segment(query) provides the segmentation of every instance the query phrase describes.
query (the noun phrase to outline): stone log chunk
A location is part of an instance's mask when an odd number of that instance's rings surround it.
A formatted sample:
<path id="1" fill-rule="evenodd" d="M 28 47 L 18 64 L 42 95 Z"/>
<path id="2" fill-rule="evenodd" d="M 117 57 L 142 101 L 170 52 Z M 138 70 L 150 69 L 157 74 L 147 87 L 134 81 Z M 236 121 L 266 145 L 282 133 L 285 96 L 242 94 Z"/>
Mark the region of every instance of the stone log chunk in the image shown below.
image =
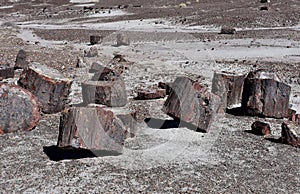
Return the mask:
<path id="1" fill-rule="evenodd" d="M 58 147 L 63 148 L 88 149 L 93 151 L 100 150 L 111 151 L 121 153 L 123 148 L 124 142 L 128 133 L 122 122 L 112 111 L 99 107 L 73 107 L 62 113 L 60 122 L 58 142 Z"/>
<path id="2" fill-rule="evenodd" d="M 291 128 L 292 127 L 287 124 L 288 123 L 283 122 L 281 128 L 282 126 L 281 137 L 281 142 L 284 144 L 292 145 L 291 146 L 300 148 L 300 140 L 299 136 L 295 130 Z"/>
<path id="3" fill-rule="evenodd" d="M 252 133 L 253 133 L 257 135 L 270 135 L 271 133 L 271 129 L 269 124 L 267 123 L 265 123 L 260 121 L 256 121 L 251 125 Z"/>
<path id="4" fill-rule="evenodd" d="M 130 43 L 130 41 L 127 35 L 123 34 L 118 34 L 117 37 L 117 46 L 128 46 Z"/>
<path id="5" fill-rule="evenodd" d="M 38 101 L 30 92 L 25 89 L 15 85 L 10 85 L 3 83 L 0 86 L 0 134 L 5 133 L 17 131 L 19 130 L 28 131 L 32 130 L 37 124 L 40 118 L 39 112 Z"/>
<path id="6" fill-rule="evenodd" d="M 102 42 L 103 38 L 101 35 L 91 35 L 90 38 L 90 44 L 93 45 L 98 44 Z"/>
<path id="7" fill-rule="evenodd" d="M 15 77 L 14 76 L 14 68 L 13 64 L 9 61 L 3 58 L 0 58 L 0 81 L 4 79 L 11 78 Z"/>
<path id="8" fill-rule="evenodd" d="M 70 91 L 72 80 L 64 77 L 59 71 L 44 65 L 35 62 L 31 63 L 28 69 L 23 71 L 18 82 L 20 86 L 28 90 L 38 97 L 41 110 L 45 113 L 55 113 L 59 112 L 64 109 L 67 102 Z"/>
<path id="9" fill-rule="evenodd" d="M 93 103 L 106 105 L 112 107 L 121 107 L 126 105 L 127 101 L 127 97 L 125 85 L 123 79 L 117 79 L 119 80 L 111 81 L 89 81 L 82 83 L 82 90 L 83 102 L 84 104 L 88 104 Z"/>
<path id="10" fill-rule="evenodd" d="M 158 87 L 166 90 L 166 95 L 169 95 L 171 93 L 172 89 L 172 83 L 170 82 L 165 83 L 167 82 L 159 82 L 158 85 Z"/>
<path id="11" fill-rule="evenodd" d="M 14 68 L 17 69 L 27 69 L 29 64 L 29 62 L 27 60 L 27 53 L 22 49 L 20 50 L 19 51 L 16 57 L 15 66 Z"/>
<path id="12" fill-rule="evenodd" d="M 213 94 L 208 91 L 208 88 L 196 81 L 194 81 L 186 77 L 178 77 L 172 85 L 172 91 L 165 103 L 162 110 L 167 114 L 176 120 L 180 120 L 180 123 L 186 125 L 191 129 L 197 131 L 208 132 L 211 124 L 220 105 L 220 98 L 216 95 Z"/>
<path id="13" fill-rule="evenodd" d="M 245 80 L 242 98 L 242 108 L 247 114 L 261 116 L 279 118 L 288 117 L 288 112 L 289 100 L 291 88 L 290 86 L 284 83 L 280 82 L 279 78 L 274 74 L 267 72 L 263 70 L 258 70 L 253 72 L 250 72 Z"/>
<path id="14" fill-rule="evenodd" d="M 161 89 L 157 87 L 154 87 L 153 85 L 153 87 L 142 89 L 141 88 L 137 90 L 137 95 L 135 99 L 138 100 L 147 100 L 163 98 L 166 96 L 166 91 L 165 89 Z"/>
<path id="15" fill-rule="evenodd" d="M 221 109 L 222 107 L 225 113 L 226 109 L 226 108 L 230 108 L 236 106 L 240 106 L 242 98 L 242 94 L 244 82 L 246 75 L 230 73 L 231 72 L 215 72 L 213 77 L 212 84 L 212 93 L 213 93 L 219 96 L 221 100 Z"/>

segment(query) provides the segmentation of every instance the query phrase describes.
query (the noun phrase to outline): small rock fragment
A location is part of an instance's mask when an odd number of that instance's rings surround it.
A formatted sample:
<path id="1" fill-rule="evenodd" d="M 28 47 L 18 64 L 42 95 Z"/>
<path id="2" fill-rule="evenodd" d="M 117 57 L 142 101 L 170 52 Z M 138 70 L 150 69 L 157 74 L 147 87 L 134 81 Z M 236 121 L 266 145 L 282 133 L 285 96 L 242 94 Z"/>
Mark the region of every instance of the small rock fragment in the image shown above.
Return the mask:
<path id="1" fill-rule="evenodd" d="M 166 91 L 165 89 L 161 89 L 157 87 L 153 86 L 149 88 L 141 89 L 141 88 L 137 90 L 137 97 L 134 99 L 139 100 L 147 100 L 163 98 L 166 96 Z"/>
<path id="2" fill-rule="evenodd" d="M 29 91 L 16 85 L 11 85 L 3 83 L 0 86 L 0 134 L 5 133 L 14 132 L 20 130 L 25 131 L 29 131 L 33 129 L 37 124 L 40 118 L 38 103 L 37 98 L 32 95 Z"/>
<path id="3" fill-rule="evenodd" d="M 259 121 L 255 121 L 251 126 L 252 132 L 257 135 L 270 135 L 271 133 L 271 129 L 269 124 L 267 123 L 266 123 Z"/>

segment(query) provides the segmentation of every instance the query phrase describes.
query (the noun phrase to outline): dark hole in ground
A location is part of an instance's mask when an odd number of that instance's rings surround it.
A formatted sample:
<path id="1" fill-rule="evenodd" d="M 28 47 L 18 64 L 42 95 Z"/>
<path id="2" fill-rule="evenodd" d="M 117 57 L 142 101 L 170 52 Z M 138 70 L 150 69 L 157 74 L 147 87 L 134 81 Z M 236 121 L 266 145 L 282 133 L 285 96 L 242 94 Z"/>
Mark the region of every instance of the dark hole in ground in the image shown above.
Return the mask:
<path id="1" fill-rule="evenodd" d="M 69 159 L 76 159 L 89 158 L 98 157 L 113 156 L 117 156 L 122 154 L 116 152 L 103 150 L 99 151 L 93 151 L 85 149 L 63 149 L 59 148 L 56 146 L 44 146 L 43 149 L 44 153 L 48 156 L 50 160 L 57 161 Z"/>

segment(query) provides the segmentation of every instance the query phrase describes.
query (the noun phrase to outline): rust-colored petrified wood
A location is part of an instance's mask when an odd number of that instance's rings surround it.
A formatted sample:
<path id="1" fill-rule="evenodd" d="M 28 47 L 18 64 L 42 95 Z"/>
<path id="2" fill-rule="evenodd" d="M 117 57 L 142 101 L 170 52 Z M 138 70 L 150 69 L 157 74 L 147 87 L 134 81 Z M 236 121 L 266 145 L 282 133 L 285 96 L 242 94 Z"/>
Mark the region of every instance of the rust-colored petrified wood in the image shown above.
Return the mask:
<path id="1" fill-rule="evenodd" d="M 29 62 L 27 60 L 27 53 L 22 49 L 20 50 L 19 51 L 16 57 L 15 66 L 14 68 L 17 69 L 27 69 L 29 64 Z"/>
<path id="2" fill-rule="evenodd" d="M 119 80 L 111 81 L 89 81 L 82 83 L 82 92 L 83 102 L 84 104 L 88 104 L 93 103 L 106 105 L 112 107 L 121 107 L 126 105 L 127 103 L 127 96 L 126 91 L 125 84 L 123 79 L 117 79 Z"/>
<path id="3" fill-rule="evenodd" d="M 59 112 L 64 109 L 67 102 L 68 102 L 68 98 L 70 91 L 72 80 L 65 77 L 57 70 L 41 64 L 35 62 L 30 64 L 29 68 L 23 71 L 18 82 L 18 84 L 31 92 L 36 96 L 37 96 L 39 100 L 40 108 L 44 113 L 55 113 Z"/>
<path id="4" fill-rule="evenodd" d="M 288 116 L 288 110 L 289 100 L 291 88 L 290 86 L 286 84 L 281 82 L 277 75 L 268 72 L 263 70 L 255 70 L 257 71 L 250 72 L 245 80 L 242 98 L 242 108 L 247 114 L 261 116 L 279 118 L 283 118 Z"/>
<path id="5" fill-rule="evenodd" d="M 271 133 L 271 129 L 269 124 L 267 123 L 265 123 L 260 121 L 256 121 L 251 125 L 252 133 L 253 133 L 257 135 L 270 135 Z"/>
<path id="6" fill-rule="evenodd" d="M 299 136 L 295 130 L 290 127 L 287 123 L 283 122 L 281 127 L 282 127 L 281 135 L 281 139 L 280 137 L 282 143 L 290 145 L 294 147 L 296 147 L 300 148 L 300 140 Z"/>
<path id="7" fill-rule="evenodd" d="M 158 88 L 157 86 L 153 86 L 149 88 L 143 88 L 143 89 L 141 88 L 137 90 L 137 96 L 134 98 L 137 100 L 147 100 L 163 98 L 166 96 L 166 90 L 164 89 Z"/>
<path id="8" fill-rule="evenodd" d="M 113 111 L 106 109 L 102 107 L 72 107 L 67 110 L 63 112 L 61 117 L 59 131 L 58 143 L 58 147 L 63 148 L 68 148 L 96 150 L 101 150 L 112 151 L 122 153 L 124 142 L 129 133 L 123 123 L 121 119 L 116 116 Z"/>
<path id="9" fill-rule="evenodd" d="M 164 105 L 162 110 L 167 114 L 176 120 L 179 120 L 181 125 L 182 124 L 193 130 L 197 131 L 208 132 L 211 124 L 220 105 L 220 98 L 216 95 L 209 92 L 207 87 L 203 86 L 201 83 L 192 80 L 186 77 L 177 77 L 172 86 L 172 92 L 168 97 Z"/>
<path id="10" fill-rule="evenodd" d="M 20 130 L 29 131 L 33 129 L 37 124 L 40 118 L 39 111 L 38 102 L 37 98 L 33 96 L 30 92 L 23 88 L 16 85 L 10 85 L 3 82 L 0 86 L 0 134 L 12 132 Z"/>
<path id="11" fill-rule="evenodd" d="M 221 100 L 221 109 L 222 107 L 225 113 L 226 109 L 226 108 L 230 108 L 236 106 L 240 106 L 242 98 L 242 94 L 244 82 L 246 75 L 244 74 L 239 74 L 228 72 L 223 72 L 214 72 L 214 74 L 212 82 L 212 93 L 213 93 L 219 96 Z"/>
<path id="12" fill-rule="evenodd" d="M 12 62 L 4 58 L 0 58 L 0 81 L 4 79 L 11 78 L 15 77 L 14 76 L 14 66 Z"/>

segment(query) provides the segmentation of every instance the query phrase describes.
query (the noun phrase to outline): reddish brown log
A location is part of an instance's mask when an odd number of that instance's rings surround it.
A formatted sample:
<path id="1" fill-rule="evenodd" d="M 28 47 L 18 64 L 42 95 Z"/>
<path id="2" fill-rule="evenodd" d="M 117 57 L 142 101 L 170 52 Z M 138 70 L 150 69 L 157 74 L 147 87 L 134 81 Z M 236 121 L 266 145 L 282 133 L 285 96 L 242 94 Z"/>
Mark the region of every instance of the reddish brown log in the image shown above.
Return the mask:
<path id="1" fill-rule="evenodd" d="M 296 147 L 300 148 L 300 140 L 299 136 L 295 130 L 291 128 L 288 124 L 283 122 L 282 124 L 281 141 L 282 143 L 290 145 L 294 147 Z"/>
<path id="2" fill-rule="evenodd" d="M 241 104 L 243 87 L 246 75 L 236 74 L 228 72 L 214 72 L 214 74 L 212 82 L 212 93 L 213 93 L 219 96 L 221 100 L 221 106 L 223 109 L 225 113 L 226 109 L 226 108 L 230 108 L 235 106 L 239 106 Z"/>
<path id="3" fill-rule="evenodd" d="M 209 128 L 220 105 L 220 98 L 212 93 L 208 92 L 208 88 L 196 81 L 194 81 L 186 77 L 178 77 L 172 85 L 172 91 L 165 103 L 163 109 L 164 112 L 175 119 L 180 121 L 185 125 L 186 123 L 188 127 L 193 130 L 198 131 L 208 132 Z"/>
<path id="4" fill-rule="evenodd" d="M 16 57 L 15 65 L 15 69 L 27 69 L 29 64 L 29 62 L 27 60 L 27 53 L 22 49 L 20 50 L 19 51 Z"/>
<path id="5" fill-rule="evenodd" d="M 23 71 L 18 82 L 20 86 L 21 86 L 28 90 L 38 97 L 41 110 L 45 113 L 55 113 L 59 112 L 64 109 L 67 102 L 70 91 L 72 80 L 66 78 L 58 71 L 54 69 L 38 63 L 31 63 L 28 69 Z"/>
<path id="6" fill-rule="evenodd" d="M 269 124 L 267 123 L 266 123 L 259 121 L 255 121 L 251 126 L 252 132 L 257 135 L 270 135 L 271 133 L 271 129 Z"/>
<path id="7" fill-rule="evenodd" d="M 0 86 L 0 133 L 7 133 L 16 131 L 20 130 L 29 131 L 33 129 L 37 124 L 40 117 L 38 105 L 38 101 L 30 92 L 25 89 L 15 85 L 10 85 L 3 83 Z"/>
<path id="8" fill-rule="evenodd" d="M 137 92 L 137 97 L 134 99 L 139 100 L 147 100 L 163 98 L 166 96 L 166 91 L 165 89 L 161 89 L 157 87 L 153 86 L 152 87 L 143 89 L 138 89 Z"/>
<path id="9" fill-rule="evenodd" d="M 125 139 L 128 133 L 122 122 L 112 111 L 99 107 L 72 107 L 62 114 L 60 122 L 58 142 L 58 147 L 65 148 L 71 147 L 77 149 L 79 148 L 93 150 L 101 150 L 112 151 L 122 153 L 122 151 Z"/>
<path id="10" fill-rule="evenodd" d="M 4 79 L 11 78 L 15 77 L 14 76 L 14 68 L 13 63 L 3 58 L 0 58 L 0 81 Z"/>
<path id="11" fill-rule="evenodd" d="M 274 74 L 267 72 L 263 70 L 259 70 L 252 72 L 250 72 L 245 80 L 242 99 L 242 108 L 247 114 L 254 115 L 269 117 L 282 118 L 288 116 L 288 110 L 289 100 L 291 88 L 290 86 L 284 83 L 280 82 L 279 78 Z"/>
<path id="12" fill-rule="evenodd" d="M 82 83 L 82 92 L 83 100 L 84 104 L 88 104 L 93 103 L 106 105 L 112 107 L 118 107 L 125 106 L 127 102 L 127 97 L 125 85 L 123 79 L 117 79 L 119 80 L 111 81 L 90 81 Z"/>

